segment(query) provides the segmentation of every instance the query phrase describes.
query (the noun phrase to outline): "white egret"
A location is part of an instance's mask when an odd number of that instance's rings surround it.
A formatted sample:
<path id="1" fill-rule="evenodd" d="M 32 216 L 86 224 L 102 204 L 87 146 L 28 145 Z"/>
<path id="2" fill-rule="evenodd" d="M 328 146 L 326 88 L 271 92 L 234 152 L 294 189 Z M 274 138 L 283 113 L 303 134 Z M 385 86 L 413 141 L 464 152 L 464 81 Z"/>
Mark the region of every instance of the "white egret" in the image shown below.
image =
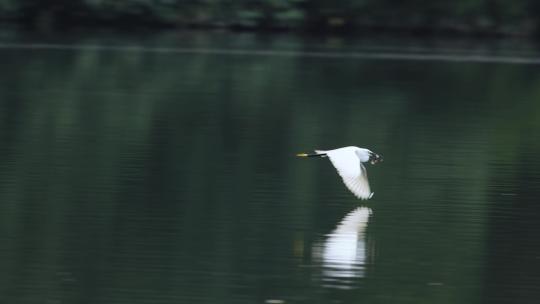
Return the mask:
<path id="1" fill-rule="evenodd" d="M 371 198 L 375 194 L 371 192 L 368 180 L 366 167 L 361 163 L 368 162 L 375 164 L 383 160 L 383 157 L 367 149 L 351 146 L 330 150 L 315 150 L 314 154 L 301 153 L 296 156 L 303 157 L 328 157 L 338 172 L 346 186 L 357 198 L 365 200 Z"/>

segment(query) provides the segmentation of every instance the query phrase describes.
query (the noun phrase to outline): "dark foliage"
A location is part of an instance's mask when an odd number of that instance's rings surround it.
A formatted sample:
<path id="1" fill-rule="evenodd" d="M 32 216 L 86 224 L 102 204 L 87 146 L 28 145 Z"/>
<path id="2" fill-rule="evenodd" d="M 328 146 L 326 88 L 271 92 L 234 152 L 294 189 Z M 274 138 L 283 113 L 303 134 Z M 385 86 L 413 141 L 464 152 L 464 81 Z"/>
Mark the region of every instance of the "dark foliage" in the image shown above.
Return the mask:
<path id="1" fill-rule="evenodd" d="M 540 6 L 536 1 L 470 0 L 442 1 L 416 0 L 401 1 L 385 0 L 345 0 L 337 1 L 315 0 L 129 0 L 122 1 L 110 0 L 0 0 L 0 19 L 36 27 L 61 27 L 66 25 L 123 26 L 219 27 L 260 30 L 286 30 L 339 31 L 382 30 L 400 31 L 416 33 L 435 32 L 490 34 L 530 34 L 536 32 L 539 27 L 539 17 Z"/>

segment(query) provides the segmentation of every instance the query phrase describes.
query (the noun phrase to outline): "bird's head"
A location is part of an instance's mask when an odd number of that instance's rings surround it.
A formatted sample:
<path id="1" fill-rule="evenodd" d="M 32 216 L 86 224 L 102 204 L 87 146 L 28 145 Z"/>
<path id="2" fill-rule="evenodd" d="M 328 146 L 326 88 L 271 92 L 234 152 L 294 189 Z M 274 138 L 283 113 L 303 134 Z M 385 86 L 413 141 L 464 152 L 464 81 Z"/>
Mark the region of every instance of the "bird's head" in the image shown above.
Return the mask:
<path id="1" fill-rule="evenodd" d="M 371 151 L 369 151 L 369 161 L 372 165 L 383 161 L 383 159 L 382 155 L 379 155 Z"/>

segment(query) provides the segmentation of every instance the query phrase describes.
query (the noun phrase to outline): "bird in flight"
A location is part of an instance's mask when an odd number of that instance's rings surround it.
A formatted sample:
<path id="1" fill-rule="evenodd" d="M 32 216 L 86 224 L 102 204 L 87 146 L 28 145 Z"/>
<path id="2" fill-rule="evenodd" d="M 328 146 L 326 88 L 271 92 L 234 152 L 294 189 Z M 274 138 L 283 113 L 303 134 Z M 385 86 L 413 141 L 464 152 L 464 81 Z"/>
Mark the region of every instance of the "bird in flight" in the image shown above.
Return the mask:
<path id="1" fill-rule="evenodd" d="M 368 162 L 374 164 L 383 161 L 383 157 L 367 149 L 352 146 L 329 150 L 315 150 L 314 154 L 301 153 L 296 156 L 303 157 L 328 157 L 338 172 L 347 188 L 358 198 L 364 200 L 370 199 L 375 194 L 371 192 L 367 175 L 367 171 L 363 163 Z"/>

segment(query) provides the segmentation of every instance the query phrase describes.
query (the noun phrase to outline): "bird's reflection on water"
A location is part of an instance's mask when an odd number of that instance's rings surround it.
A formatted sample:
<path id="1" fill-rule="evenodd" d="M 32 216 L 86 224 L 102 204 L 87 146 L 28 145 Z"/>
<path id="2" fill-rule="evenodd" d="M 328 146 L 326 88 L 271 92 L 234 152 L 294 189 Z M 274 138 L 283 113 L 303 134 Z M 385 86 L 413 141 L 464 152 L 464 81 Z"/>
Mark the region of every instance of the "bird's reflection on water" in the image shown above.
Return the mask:
<path id="1" fill-rule="evenodd" d="M 348 213 L 331 233 L 327 235 L 324 241 L 316 243 L 313 249 L 314 259 L 320 263 L 322 269 L 321 280 L 321 284 L 326 287 L 341 288 L 354 288 L 354 283 L 355 279 L 365 277 L 368 254 L 368 249 L 365 232 L 372 212 L 371 208 L 363 207 L 359 207 Z"/>

